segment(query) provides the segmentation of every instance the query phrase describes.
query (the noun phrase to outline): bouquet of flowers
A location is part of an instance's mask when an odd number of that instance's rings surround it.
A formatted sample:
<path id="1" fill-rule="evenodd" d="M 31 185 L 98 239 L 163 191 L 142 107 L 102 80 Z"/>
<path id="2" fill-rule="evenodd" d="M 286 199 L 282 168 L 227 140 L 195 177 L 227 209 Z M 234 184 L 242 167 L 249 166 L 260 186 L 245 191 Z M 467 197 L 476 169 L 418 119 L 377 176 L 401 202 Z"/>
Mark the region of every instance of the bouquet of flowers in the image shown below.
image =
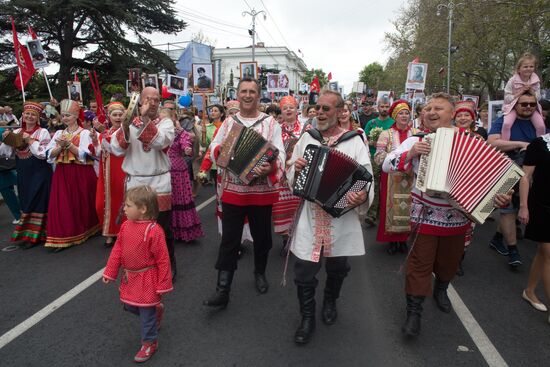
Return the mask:
<path id="1" fill-rule="evenodd" d="M 368 138 L 369 141 L 377 142 L 380 135 L 383 131 L 383 129 L 379 127 L 374 127 L 370 132 Z"/>

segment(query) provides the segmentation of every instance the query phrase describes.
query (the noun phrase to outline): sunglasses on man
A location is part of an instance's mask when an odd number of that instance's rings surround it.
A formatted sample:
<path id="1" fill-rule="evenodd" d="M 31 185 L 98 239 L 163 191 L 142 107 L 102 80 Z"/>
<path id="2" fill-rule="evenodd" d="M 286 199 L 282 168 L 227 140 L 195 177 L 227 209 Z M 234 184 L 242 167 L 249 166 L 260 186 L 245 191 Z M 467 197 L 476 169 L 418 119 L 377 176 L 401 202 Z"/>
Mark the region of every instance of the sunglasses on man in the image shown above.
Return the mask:
<path id="1" fill-rule="evenodd" d="M 525 108 L 528 107 L 534 108 L 538 105 L 537 104 L 536 102 L 528 103 L 530 102 L 522 102 L 518 104 L 520 105 L 520 106 Z"/>
<path id="2" fill-rule="evenodd" d="M 331 107 L 326 105 L 315 105 L 314 108 L 317 112 L 318 111 L 321 109 L 325 112 L 327 112 L 331 110 Z"/>

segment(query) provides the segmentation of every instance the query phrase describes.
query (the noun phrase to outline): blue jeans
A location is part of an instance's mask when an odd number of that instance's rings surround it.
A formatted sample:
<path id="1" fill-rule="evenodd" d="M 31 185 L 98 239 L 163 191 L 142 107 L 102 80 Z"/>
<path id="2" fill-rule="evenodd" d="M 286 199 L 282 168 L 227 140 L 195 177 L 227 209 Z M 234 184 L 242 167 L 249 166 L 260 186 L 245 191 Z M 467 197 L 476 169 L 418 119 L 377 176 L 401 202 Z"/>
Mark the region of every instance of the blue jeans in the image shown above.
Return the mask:
<path id="1" fill-rule="evenodd" d="M 132 313 L 139 316 L 141 324 L 141 340 L 144 341 L 151 342 L 157 340 L 158 336 L 156 321 L 156 307 L 140 307 L 124 304 L 124 310 Z"/>

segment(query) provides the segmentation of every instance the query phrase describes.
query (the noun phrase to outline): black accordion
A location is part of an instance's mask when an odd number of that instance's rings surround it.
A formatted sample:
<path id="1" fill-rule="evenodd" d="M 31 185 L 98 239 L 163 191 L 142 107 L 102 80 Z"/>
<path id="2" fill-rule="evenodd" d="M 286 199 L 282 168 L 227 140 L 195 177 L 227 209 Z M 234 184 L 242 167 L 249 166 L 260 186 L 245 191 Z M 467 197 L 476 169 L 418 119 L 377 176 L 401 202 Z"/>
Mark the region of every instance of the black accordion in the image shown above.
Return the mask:
<path id="1" fill-rule="evenodd" d="M 245 184 L 250 184 L 256 177 L 253 171 L 255 167 L 260 167 L 263 163 L 275 161 L 279 153 L 277 148 L 266 140 L 263 136 L 251 128 L 247 128 L 239 123 L 234 123 L 227 136 L 222 143 L 220 149 L 220 154 L 216 162 L 218 166 L 228 170 L 237 176 Z"/>
<path id="2" fill-rule="evenodd" d="M 367 194 L 370 189 L 372 181 L 372 176 L 366 168 L 344 153 L 328 147 L 309 144 L 306 148 L 303 157 L 308 163 L 300 172 L 296 178 L 293 188 L 293 194 L 318 204 L 328 213 L 336 219 L 354 208 L 348 205 L 347 194 L 351 192 L 358 192 L 367 188 Z"/>

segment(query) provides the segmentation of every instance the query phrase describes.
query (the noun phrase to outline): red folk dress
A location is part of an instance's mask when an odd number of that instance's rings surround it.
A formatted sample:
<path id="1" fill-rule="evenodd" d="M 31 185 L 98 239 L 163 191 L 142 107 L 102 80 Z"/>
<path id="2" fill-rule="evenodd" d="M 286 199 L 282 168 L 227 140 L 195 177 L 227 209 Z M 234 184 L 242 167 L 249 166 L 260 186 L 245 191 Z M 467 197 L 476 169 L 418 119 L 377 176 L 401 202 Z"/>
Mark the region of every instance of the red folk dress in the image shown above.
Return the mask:
<path id="1" fill-rule="evenodd" d="M 162 294 L 173 291 L 170 263 L 164 232 L 161 226 L 154 221 L 134 221 L 128 220 L 122 225 L 116 242 L 111 252 L 103 277 L 115 282 L 121 267 L 122 275 L 119 289 L 121 302 L 138 307 L 151 307 L 160 303 Z"/>
<path id="2" fill-rule="evenodd" d="M 99 169 L 99 174 L 96 195 L 96 210 L 102 229 L 102 236 L 116 237 L 122 224 L 126 219 L 121 209 L 123 203 L 124 193 L 124 183 L 126 175 L 122 169 L 122 165 L 124 157 L 115 156 L 110 149 L 110 142 L 113 134 L 118 130 L 112 128 L 102 133 L 99 137 L 99 141 L 101 148 L 101 153 Z M 120 220 L 117 225 L 117 219 L 120 213 Z"/>

